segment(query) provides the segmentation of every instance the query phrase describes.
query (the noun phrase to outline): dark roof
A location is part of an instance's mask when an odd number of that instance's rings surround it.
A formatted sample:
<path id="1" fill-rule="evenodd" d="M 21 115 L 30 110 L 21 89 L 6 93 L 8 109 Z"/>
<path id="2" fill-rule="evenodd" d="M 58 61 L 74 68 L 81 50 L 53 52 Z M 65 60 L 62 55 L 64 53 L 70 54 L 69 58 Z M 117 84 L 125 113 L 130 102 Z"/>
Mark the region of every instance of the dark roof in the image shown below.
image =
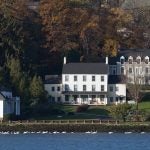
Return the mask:
<path id="1" fill-rule="evenodd" d="M 120 57 L 123 56 L 125 57 L 125 60 L 128 60 L 128 57 L 131 56 L 134 58 L 132 59 L 136 59 L 137 56 L 139 56 L 143 59 L 147 56 L 149 56 L 150 58 L 150 49 L 120 49 L 120 51 L 119 51 L 117 56 L 115 57 L 109 58 L 109 63 L 110 65 L 117 64 L 115 63 L 120 61 Z"/>
<path id="2" fill-rule="evenodd" d="M 125 78 L 123 76 L 115 75 L 109 75 L 108 78 L 108 84 L 124 84 L 125 82 Z"/>
<path id="3" fill-rule="evenodd" d="M 4 100 L 5 98 L 5 97 L 0 91 L 0 100 Z"/>
<path id="4" fill-rule="evenodd" d="M 108 65 L 104 63 L 67 63 L 69 64 L 65 64 L 63 65 L 63 69 L 62 73 L 65 74 L 107 74 L 108 72 Z"/>
<path id="5" fill-rule="evenodd" d="M 44 83 L 45 84 L 61 84 L 61 77 L 55 77 L 47 79 L 46 79 Z"/>

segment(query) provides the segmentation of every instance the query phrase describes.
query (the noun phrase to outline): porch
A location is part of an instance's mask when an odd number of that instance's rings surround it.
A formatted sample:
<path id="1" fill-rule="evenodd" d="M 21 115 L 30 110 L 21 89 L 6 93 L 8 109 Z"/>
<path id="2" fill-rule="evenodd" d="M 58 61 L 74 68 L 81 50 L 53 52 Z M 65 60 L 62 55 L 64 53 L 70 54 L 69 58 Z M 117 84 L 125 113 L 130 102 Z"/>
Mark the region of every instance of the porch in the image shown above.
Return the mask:
<path id="1" fill-rule="evenodd" d="M 84 104 L 93 105 L 106 105 L 107 103 L 107 97 L 106 93 L 92 92 L 89 93 L 89 92 L 80 93 L 82 92 L 78 93 L 65 93 L 64 96 L 64 102 L 69 104 L 78 105 Z"/>

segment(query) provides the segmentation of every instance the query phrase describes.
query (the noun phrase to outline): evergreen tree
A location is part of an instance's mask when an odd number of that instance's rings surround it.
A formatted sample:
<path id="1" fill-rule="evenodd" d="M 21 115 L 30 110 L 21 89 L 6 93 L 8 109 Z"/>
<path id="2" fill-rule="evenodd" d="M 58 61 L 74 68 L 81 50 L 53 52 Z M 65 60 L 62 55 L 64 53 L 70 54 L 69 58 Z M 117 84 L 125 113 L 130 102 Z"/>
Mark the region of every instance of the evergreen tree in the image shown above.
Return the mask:
<path id="1" fill-rule="evenodd" d="M 34 76 L 32 79 L 30 86 L 30 92 L 32 99 L 32 104 L 35 105 L 39 103 L 45 102 L 43 101 L 44 99 L 44 92 L 45 94 L 44 90 L 44 86 L 42 81 L 40 77 Z"/>

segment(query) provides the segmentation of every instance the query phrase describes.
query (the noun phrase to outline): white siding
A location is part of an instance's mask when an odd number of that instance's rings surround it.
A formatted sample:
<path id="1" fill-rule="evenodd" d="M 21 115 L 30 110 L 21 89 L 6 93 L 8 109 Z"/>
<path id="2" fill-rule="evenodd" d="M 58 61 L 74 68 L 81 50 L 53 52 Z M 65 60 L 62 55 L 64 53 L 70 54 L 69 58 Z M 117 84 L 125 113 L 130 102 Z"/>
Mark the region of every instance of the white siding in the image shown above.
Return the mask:
<path id="1" fill-rule="evenodd" d="M 118 97 L 122 97 L 123 95 L 124 99 L 122 102 L 126 102 L 126 84 L 109 84 L 108 87 L 108 93 L 109 101 L 110 103 L 110 98 L 113 97 L 113 103 L 118 103 L 121 101 L 116 102 L 116 98 Z M 110 87 L 114 88 L 113 89 L 113 91 L 110 91 Z"/>
<path id="2" fill-rule="evenodd" d="M 3 100 L 0 100 L 0 118 L 3 118 Z"/>
<path id="3" fill-rule="evenodd" d="M 69 91 L 74 91 L 74 85 L 78 85 L 77 86 L 78 91 L 83 91 L 83 85 L 86 85 L 86 91 L 92 91 L 92 85 L 95 85 L 96 86 L 96 90 L 94 91 L 101 91 L 101 85 L 104 85 L 104 91 L 107 92 L 107 86 L 108 76 L 106 75 L 98 75 L 92 74 L 94 75 L 84 74 L 85 75 L 81 74 L 63 74 L 62 77 L 63 90 L 65 90 L 65 85 L 68 85 L 69 87 Z M 69 76 L 69 81 L 65 81 L 65 77 L 66 75 Z M 77 76 L 77 81 L 74 81 L 74 76 Z M 83 76 L 86 76 L 86 81 L 83 81 Z M 92 76 L 95 76 L 95 81 L 92 81 Z M 101 76 L 104 76 L 104 81 L 101 81 Z"/>
<path id="4" fill-rule="evenodd" d="M 44 86 L 46 91 L 48 92 L 48 95 L 54 97 L 56 102 L 57 102 L 57 98 L 60 97 L 61 97 L 62 88 L 62 84 L 45 84 Z M 55 90 L 53 91 L 52 92 L 52 88 L 53 86 Z M 60 91 L 57 90 L 58 87 L 60 87 Z"/>

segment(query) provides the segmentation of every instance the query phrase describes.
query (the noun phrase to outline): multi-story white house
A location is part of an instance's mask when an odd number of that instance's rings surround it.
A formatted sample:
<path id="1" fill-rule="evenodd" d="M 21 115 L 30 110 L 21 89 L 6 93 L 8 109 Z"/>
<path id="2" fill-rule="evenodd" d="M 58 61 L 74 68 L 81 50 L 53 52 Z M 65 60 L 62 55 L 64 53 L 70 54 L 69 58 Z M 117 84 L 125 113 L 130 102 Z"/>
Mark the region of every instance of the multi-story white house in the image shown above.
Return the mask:
<path id="1" fill-rule="evenodd" d="M 100 104 L 102 105 L 107 104 L 107 100 L 108 72 L 108 64 L 102 63 L 67 63 L 69 64 L 64 64 L 62 74 L 62 84 L 63 92 L 62 90 L 63 98 L 63 102 L 73 103 L 78 104 Z"/>
<path id="2" fill-rule="evenodd" d="M 116 77 L 115 82 L 113 76 L 109 75 L 109 70 L 108 59 L 106 56 L 106 61 L 102 63 L 66 63 L 66 58 L 64 58 L 64 63 L 62 71 L 62 77 L 61 82 L 54 82 L 59 80 L 57 76 L 55 76 L 55 79 L 45 81 L 45 89 L 52 98 L 53 96 L 53 101 L 71 104 L 75 104 L 79 105 L 80 104 L 99 105 L 116 104 L 126 102 L 126 85 L 118 80 L 116 80 L 120 76 L 116 76 Z M 57 87 L 61 87 L 59 91 L 56 91 Z M 58 99 L 59 96 L 59 101 Z"/>
<path id="3" fill-rule="evenodd" d="M 150 54 L 150 50 L 128 50 L 124 51 L 121 51 L 119 56 L 117 58 L 113 58 L 115 59 L 115 61 L 110 59 L 109 66 L 109 71 L 110 75 L 125 75 L 128 79 L 128 83 L 132 83 L 137 82 L 139 84 L 150 84 L 150 62 L 149 58 Z"/>

